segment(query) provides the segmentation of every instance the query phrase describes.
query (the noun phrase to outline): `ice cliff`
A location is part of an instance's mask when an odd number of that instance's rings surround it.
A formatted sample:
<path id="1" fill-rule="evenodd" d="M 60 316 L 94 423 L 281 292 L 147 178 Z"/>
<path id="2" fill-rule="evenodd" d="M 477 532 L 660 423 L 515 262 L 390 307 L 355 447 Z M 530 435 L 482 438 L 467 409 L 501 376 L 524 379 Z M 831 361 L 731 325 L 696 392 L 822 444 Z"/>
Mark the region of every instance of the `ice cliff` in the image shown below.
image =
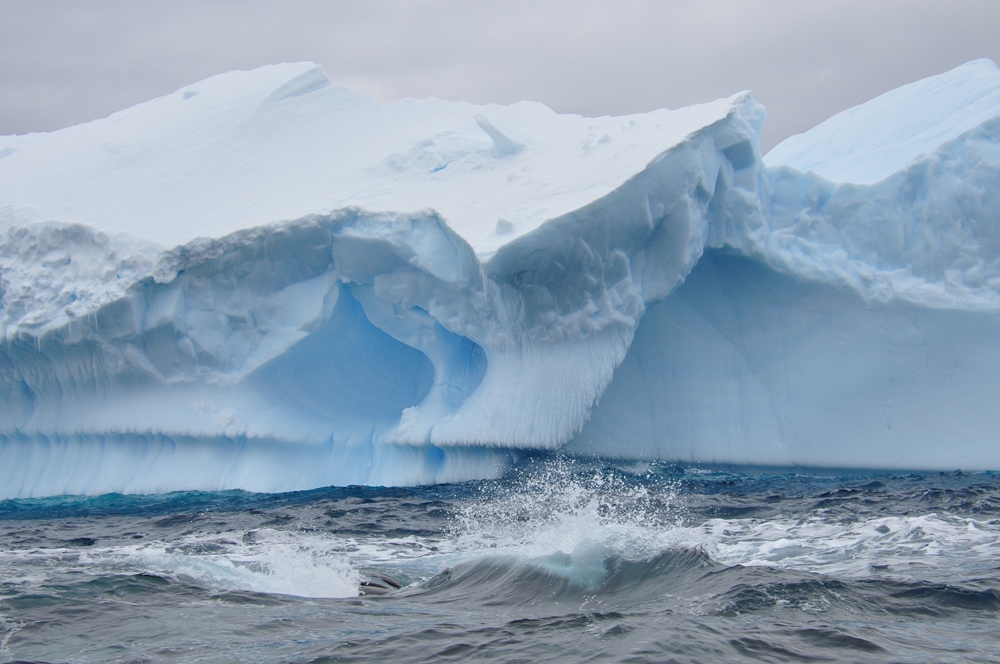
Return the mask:
<path id="1" fill-rule="evenodd" d="M 270 492 L 349 483 L 400 484 L 457 480 L 498 474 L 520 449 L 545 449 L 617 457 L 786 466 L 998 469 L 1000 334 L 1000 73 L 992 62 L 976 61 L 850 109 L 760 157 L 758 138 L 765 112 L 748 93 L 694 107 L 623 117 L 561 116 L 535 103 L 479 106 L 428 99 L 382 105 L 332 84 L 315 64 L 289 64 L 218 76 L 95 122 L 54 132 L 0 138 L 0 497 L 237 488 Z"/>

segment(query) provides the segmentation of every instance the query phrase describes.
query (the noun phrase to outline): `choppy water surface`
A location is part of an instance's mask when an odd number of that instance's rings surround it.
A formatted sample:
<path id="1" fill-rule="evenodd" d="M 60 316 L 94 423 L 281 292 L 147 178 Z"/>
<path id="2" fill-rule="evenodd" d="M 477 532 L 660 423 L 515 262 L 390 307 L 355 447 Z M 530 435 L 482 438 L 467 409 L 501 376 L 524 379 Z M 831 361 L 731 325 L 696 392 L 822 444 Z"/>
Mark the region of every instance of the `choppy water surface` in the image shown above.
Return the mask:
<path id="1" fill-rule="evenodd" d="M 0 661 L 383 661 L 408 662 L 480 659 L 515 662 L 579 661 L 674 662 L 747 661 L 1000 662 L 1000 478 L 991 474 L 823 477 L 733 474 L 670 466 L 616 466 L 535 456 L 523 461 L 504 480 L 408 489 L 347 488 L 274 495 L 234 492 L 0 501 Z M 404 586 L 380 596 L 359 595 L 359 584 L 377 581 L 381 574 Z"/>

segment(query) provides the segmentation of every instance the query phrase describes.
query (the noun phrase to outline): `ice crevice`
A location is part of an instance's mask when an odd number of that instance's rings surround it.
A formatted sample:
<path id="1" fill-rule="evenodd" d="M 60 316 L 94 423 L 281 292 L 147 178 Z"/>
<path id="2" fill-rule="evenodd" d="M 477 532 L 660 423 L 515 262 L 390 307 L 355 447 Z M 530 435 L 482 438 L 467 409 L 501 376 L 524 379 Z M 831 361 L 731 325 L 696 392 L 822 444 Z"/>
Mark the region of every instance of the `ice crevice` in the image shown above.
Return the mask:
<path id="1" fill-rule="evenodd" d="M 1000 328 L 1000 76 L 993 63 L 979 61 L 868 103 L 760 156 L 763 109 L 747 92 L 699 107 L 621 118 L 559 116 L 537 104 L 477 107 L 423 99 L 382 106 L 333 85 L 312 65 L 288 65 L 220 76 L 101 121 L 49 134 L 0 139 L 0 428 L 0 496 L 241 488 L 274 492 L 333 484 L 408 484 L 496 476 L 523 450 L 774 466 L 999 468 L 990 432 L 999 424 L 988 401 L 1000 359 L 991 342 Z M 880 133 L 862 120 L 918 107 L 926 130 L 900 150 L 892 127 Z M 846 130 L 869 133 L 850 150 L 828 148 Z M 59 183 L 30 169 L 63 156 Z M 975 99 L 940 97 L 949 84 Z M 163 186 L 128 188 L 135 177 Z"/>

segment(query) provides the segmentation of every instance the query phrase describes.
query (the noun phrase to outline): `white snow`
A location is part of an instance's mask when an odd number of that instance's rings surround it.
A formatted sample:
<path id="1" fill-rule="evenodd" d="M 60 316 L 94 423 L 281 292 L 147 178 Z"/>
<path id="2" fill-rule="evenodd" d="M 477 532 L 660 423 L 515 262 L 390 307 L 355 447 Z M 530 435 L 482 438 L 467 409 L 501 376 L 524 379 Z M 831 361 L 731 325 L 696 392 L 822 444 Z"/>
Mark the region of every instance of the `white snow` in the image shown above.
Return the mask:
<path id="1" fill-rule="evenodd" d="M 432 208 L 449 221 L 449 226 L 483 257 L 549 219 L 570 212 L 614 190 L 658 155 L 695 131 L 727 117 L 743 100 L 742 96 L 673 111 L 666 110 L 638 116 L 591 118 L 557 115 L 542 104 L 526 102 L 505 106 L 408 99 L 385 106 L 332 83 L 313 63 L 295 63 L 220 75 L 100 120 L 49 134 L 2 137 L 0 151 L 11 151 L 0 163 L 0 200 L 6 206 L 29 209 L 40 218 L 85 224 L 108 234 L 126 233 L 168 249 L 201 237 L 219 237 L 250 227 L 351 207 L 404 213 Z"/>
<path id="2" fill-rule="evenodd" d="M 970 62 L 946 73 L 924 79 L 888 92 L 868 102 L 841 112 L 807 132 L 789 138 L 773 148 L 763 159 L 768 166 L 788 166 L 801 171 L 812 171 L 831 181 L 864 184 L 875 183 L 903 169 L 920 156 L 935 152 L 939 146 L 1000 115 L 1000 71 L 993 61 L 983 59 Z"/>
<path id="3" fill-rule="evenodd" d="M 1000 468 L 990 399 L 1000 362 L 992 342 L 1000 329 L 1000 80 L 993 63 L 979 61 L 884 95 L 779 146 L 762 160 L 757 147 L 764 111 L 747 93 L 685 109 L 618 118 L 563 117 L 536 103 L 479 106 L 428 99 L 382 105 L 331 84 L 319 68 L 306 62 L 221 75 L 98 121 L 48 134 L 0 137 L 0 496 L 236 488 L 275 491 L 348 483 L 405 484 L 496 476 L 521 449 L 563 449 L 576 453 L 749 464 L 900 468 Z"/>

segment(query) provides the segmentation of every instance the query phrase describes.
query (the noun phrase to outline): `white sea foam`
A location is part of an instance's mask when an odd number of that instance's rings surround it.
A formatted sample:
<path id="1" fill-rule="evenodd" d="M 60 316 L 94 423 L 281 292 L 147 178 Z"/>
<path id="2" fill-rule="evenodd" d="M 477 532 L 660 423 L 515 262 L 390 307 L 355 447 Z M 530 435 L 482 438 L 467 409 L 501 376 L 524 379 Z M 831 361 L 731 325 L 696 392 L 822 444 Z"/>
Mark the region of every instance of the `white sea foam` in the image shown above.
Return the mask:
<path id="1" fill-rule="evenodd" d="M 228 539 L 225 535 L 190 535 L 168 543 L 154 542 L 126 546 L 96 547 L 78 554 L 78 570 L 93 573 L 147 573 L 180 579 L 189 579 L 210 588 L 315 597 L 357 597 L 362 574 L 352 565 L 348 555 L 334 538 L 259 528 L 239 540 Z"/>
<path id="2" fill-rule="evenodd" d="M 948 579 L 958 571 L 971 575 L 993 569 L 1000 550 L 1000 521 L 934 513 L 852 519 L 817 513 L 801 518 L 713 519 L 693 524 L 685 511 L 685 497 L 672 482 L 636 481 L 616 472 L 576 473 L 573 461 L 559 460 L 524 475 L 519 481 L 488 491 L 483 499 L 470 503 L 458 514 L 452 561 L 500 553 L 535 562 L 556 572 L 603 578 L 607 572 L 596 563 L 610 555 L 632 560 L 648 560 L 666 551 L 698 548 L 723 565 L 767 566 L 846 578 Z"/>
<path id="3" fill-rule="evenodd" d="M 711 555 L 721 563 L 731 565 L 770 566 L 819 573 L 842 578 L 860 578 L 875 575 L 907 580 L 952 578 L 958 571 L 969 576 L 994 568 L 1000 549 L 1000 523 L 993 519 L 983 520 L 936 513 L 922 515 L 878 517 L 853 521 L 831 520 L 818 514 L 804 519 L 732 520 L 711 520 L 702 527 Z"/>
<path id="4" fill-rule="evenodd" d="M 572 552 L 588 547 L 601 547 L 623 557 L 641 559 L 683 542 L 688 530 L 680 526 L 680 518 L 673 508 L 677 496 L 674 484 L 651 481 L 639 482 L 613 471 L 576 472 L 576 466 L 571 460 L 561 459 L 530 470 L 515 481 L 492 485 L 481 500 L 468 503 L 456 517 L 456 550 L 468 552 L 497 551 L 533 557 Z"/>

